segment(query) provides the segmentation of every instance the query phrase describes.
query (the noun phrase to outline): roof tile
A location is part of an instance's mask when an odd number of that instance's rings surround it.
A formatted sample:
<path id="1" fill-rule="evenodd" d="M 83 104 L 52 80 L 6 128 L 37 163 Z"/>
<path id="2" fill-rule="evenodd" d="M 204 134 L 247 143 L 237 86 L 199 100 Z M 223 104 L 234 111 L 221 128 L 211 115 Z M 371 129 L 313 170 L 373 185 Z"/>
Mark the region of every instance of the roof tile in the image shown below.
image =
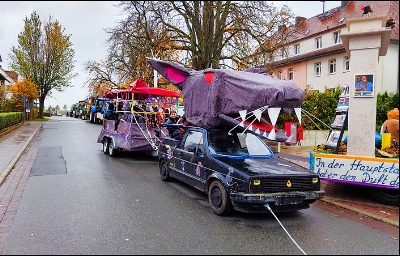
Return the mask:
<path id="1" fill-rule="evenodd" d="M 300 23 L 298 27 L 300 31 L 295 41 L 299 40 L 303 40 L 308 37 L 312 37 L 327 30 L 337 29 L 346 25 L 346 20 L 362 17 L 362 13 L 361 6 L 371 5 L 373 7 L 373 11 L 369 16 L 387 16 L 387 18 L 391 18 L 395 21 L 396 25 L 393 29 L 391 36 L 392 41 L 393 40 L 399 41 L 399 1 L 348 1 L 346 5 L 339 6 L 320 14 L 305 20 Z"/>

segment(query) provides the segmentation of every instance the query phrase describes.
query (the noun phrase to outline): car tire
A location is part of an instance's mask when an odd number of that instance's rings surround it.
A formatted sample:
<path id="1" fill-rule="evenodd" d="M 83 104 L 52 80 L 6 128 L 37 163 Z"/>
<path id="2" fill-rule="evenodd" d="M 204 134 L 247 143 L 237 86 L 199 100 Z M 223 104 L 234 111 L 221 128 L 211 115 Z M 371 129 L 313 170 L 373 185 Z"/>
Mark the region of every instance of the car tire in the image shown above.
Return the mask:
<path id="1" fill-rule="evenodd" d="M 378 202 L 382 203 L 383 204 L 395 206 L 399 206 L 399 190 L 392 189 L 378 188 L 370 188 L 369 193 L 370 191 L 371 196 Z"/>
<path id="2" fill-rule="evenodd" d="M 170 181 L 171 179 L 169 172 L 167 163 L 164 161 L 163 160 L 159 166 L 160 170 L 160 176 L 162 181 Z"/>
<path id="3" fill-rule="evenodd" d="M 117 156 L 118 150 L 115 148 L 113 143 L 112 140 L 109 140 L 108 148 L 109 154 L 112 158 L 113 157 Z"/>
<path id="4" fill-rule="evenodd" d="M 216 215 L 225 216 L 226 216 L 232 213 L 233 207 L 227 191 L 221 182 L 217 180 L 214 180 L 210 185 L 208 191 L 208 197 L 209 203 L 213 211 Z"/>
<path id="5" fill-rule="evenodd" d="M 103 141 L 103 153 L 105 154 L 109 154 L 109 140 L 108 138 L 104 138 Z"/>

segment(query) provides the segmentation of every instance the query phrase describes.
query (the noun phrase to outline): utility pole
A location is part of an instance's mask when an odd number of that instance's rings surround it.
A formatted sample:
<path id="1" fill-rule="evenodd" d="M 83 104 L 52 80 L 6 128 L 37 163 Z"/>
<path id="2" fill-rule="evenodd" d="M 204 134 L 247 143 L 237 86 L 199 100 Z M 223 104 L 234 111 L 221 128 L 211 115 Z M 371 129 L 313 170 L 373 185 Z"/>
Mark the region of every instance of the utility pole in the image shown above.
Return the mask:
<path id="1" fill-rule="evenodd" d="M 325 1 L 319 1 L 323 3 L 323 12 L 322 13 L 326 12 L 325 11 Z"/>

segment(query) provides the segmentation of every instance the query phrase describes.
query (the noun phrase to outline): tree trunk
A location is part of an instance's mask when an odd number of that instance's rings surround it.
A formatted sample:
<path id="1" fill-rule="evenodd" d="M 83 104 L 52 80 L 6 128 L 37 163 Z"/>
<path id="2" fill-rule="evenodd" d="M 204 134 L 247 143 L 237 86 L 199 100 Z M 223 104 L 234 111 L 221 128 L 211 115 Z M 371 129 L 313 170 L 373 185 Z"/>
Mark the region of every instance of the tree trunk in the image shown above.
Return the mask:
<path id="1" fill-rule="evenodd" d="M 38 116 L 39 118 L 43 118 L 44 108 L 44 103 L 45 99 L 44 97 L 40 97 L 39 100 L 39 111 Z"/>

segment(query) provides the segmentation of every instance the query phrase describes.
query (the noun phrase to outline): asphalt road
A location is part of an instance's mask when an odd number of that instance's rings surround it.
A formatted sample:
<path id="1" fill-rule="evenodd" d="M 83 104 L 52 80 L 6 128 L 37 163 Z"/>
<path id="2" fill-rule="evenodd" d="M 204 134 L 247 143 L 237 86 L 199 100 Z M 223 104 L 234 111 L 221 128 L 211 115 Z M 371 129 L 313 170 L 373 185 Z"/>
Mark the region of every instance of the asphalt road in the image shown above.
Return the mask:
<path id="1" fill-rule="evenodd" d="M 142 254 L 247 254 L 362 254 L 367 255 L 384 254 L 399 255 L 398 228 L 391 226 L 382 226 L 382 222 L 371 220 L 367 223 L 359 221 L 361 217 L 356 214 L 322 202 L 315 203 L 308 209 L 292 213 L 268 214 L 247 214 L 237 213 L 228 217 L 220 217 L 212 213 L 207 201 L 206 195 L 177 181 L 169 182 L 162 182 L 159 176 L 156 158 L 137 153 L 122 154 L 118 157 L 113 158 L 103 154 L 101 145 L 96 142 L 101 126 L 77 119 L 65 117 L 58 122 L 47 122 L 25 156 L 35 159 L 20 200 L 8 237 L 2 252 L 3 255 L 50 254 L 54 255 L 85 254 L 117 254 L 121 255 Z"/>

